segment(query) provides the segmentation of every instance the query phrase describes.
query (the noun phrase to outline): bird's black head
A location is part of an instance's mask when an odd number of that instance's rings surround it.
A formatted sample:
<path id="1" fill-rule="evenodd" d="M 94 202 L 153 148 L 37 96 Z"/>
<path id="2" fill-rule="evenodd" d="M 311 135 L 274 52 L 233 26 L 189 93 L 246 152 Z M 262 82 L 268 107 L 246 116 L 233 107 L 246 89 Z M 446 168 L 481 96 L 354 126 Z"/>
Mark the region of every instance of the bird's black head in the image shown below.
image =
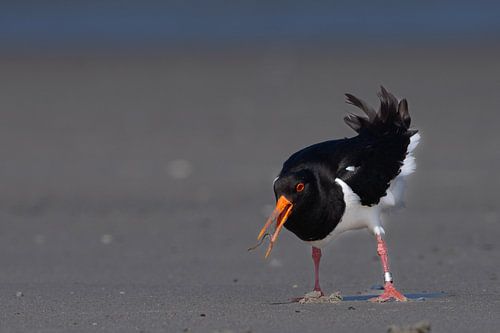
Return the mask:
<path id="1" fill-rule="evenodd" d="M 338 222 L 333 215 L 337 212 L 344 210 L 344 204 L 341 191 L 333 185 L 331 180 L 328 181 L 324 179 L 326 175 L 320 167 L 312 167 L 288 170 L 284 169 L 276 179 L 274 183 L 274 190 L 277 203 L 276 207 L 259 234 L 259 240 L 263 237 L 267 229 L 276 219 L 276 229 L 274 233 L 271 237 L 271 242 L 265 257 L 268 256 L 276 239 L 283 226 L 294 233 L 301 239 L 306 241 L 310 241 L 324 238 L 328 233 L 332 231 L 335 225 L 331 226 L 329 221 Z"/>
<path id="2" fill-rule="evenodd" d="M 282 195 L 293 204 L 293 210 L 289 217 L 289 221 L 292 217 L 295 217 L 305 208 L 310 204 L 314 202 L 317 197 L 319 192 L 317 179 L 314 173 L 308 169 L 302 169 L 297 171 L 281 172 L 274 182 L 274 192 L 277 201 Z"/>

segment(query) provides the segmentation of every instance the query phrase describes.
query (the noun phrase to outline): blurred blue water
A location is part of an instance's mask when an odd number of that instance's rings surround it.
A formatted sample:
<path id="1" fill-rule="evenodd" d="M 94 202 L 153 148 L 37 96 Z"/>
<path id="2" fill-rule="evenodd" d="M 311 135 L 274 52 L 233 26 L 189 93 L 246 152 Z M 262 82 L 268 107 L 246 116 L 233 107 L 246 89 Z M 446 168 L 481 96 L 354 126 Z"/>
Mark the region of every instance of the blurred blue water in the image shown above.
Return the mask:
<path id="1" fill-rule="evenodd" d="M 352 44 L 403 44 L 407 43 L 436 44 L 498 43 L 500 35 L 500 2 L 470 2 L 450 1 L 442 2 L 420 1 L 416 2 L 398 1 L 373 2 L 367 1 L 332 2 L 328 1 L 294 1 L 251 2 L 247 1 L 207 1 L 203 2 L 185 1 L 140 1 L 32 2 L 4 1 L 0 3 L 0 50 L 29 50 L 99 48 L 117 48 L 172 47 L 188 44 L 212 45 L 269 42 L 342 42 Z"/>

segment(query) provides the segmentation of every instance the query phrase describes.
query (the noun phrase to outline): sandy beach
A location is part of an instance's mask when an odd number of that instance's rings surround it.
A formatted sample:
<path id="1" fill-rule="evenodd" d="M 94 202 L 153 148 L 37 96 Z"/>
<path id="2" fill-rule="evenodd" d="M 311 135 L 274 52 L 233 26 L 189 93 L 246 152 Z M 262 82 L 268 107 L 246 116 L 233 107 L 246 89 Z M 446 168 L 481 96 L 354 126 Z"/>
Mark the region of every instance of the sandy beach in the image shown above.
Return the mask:
<path id="1" fill-rule="evenodd" d="M 428 320 L 433 332 L 494 332 L 500 324 L 499 249 L 500 213 L 498 200 L 500 145 L 500 48 L 386 48 L 367 55 L 366 50 L 338 45 L 297 48 L 277 45 L 207 51 L 164 51 L 151 55 L 120 56 L 98 55 L 19 57 L 0 57 L 0 184 L 0 332 L 333 332 L 386 332 L 389 325 L 408 325 Z M 287 231 L 282 233 L 270 259 L 264 260 L 265 247 L 248 252 L 275 201 L 271 185 L 283 162 L 292 152 L 315 142 L 354 135 L 341 119 L 353 108 L 344 103 L 343 93 L 350 92 L 374 104 L 380 83 L 408 101 L 414 127 L 420 130 L 422 141 L 415 153 L 418 167 L 409 184 L 405 209 L 388 216 L 385 228 L 396 285 L 405 293 L 445 293 L 440 297 L 405 303 L 373 304 L 363 301 L 317 304 L 288 303 L 289 299 L 310 291 L 313 281 L 310 248 Z M 382 282 L 375 240 L 366 230 L 346 234 L 324 251 L 321 274 L 324 290 L 350 296 L 375 292 L 369 288 Z"/>

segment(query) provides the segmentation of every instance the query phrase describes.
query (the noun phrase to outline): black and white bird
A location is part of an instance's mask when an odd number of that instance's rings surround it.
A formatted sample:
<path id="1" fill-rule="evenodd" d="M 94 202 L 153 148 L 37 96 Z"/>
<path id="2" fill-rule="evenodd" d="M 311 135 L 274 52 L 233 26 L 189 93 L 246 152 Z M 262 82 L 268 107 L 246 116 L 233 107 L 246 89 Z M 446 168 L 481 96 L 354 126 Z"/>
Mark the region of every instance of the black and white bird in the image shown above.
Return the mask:
<path id="1" fill-rule="evenodd" d="M 368 228 L 374 235 L 377 241 L 377 252 L 381 259 L 384 276 L 384 293 L 371 301 L 383 302 L 388 300 L 407 301 L 406 297 L 394 288 L 392 276 L 389 269 L 387 248 L 383 238 L 384 232 L 381 216 L 389 209 L 401 206 L 406 179 L 416 169 L 415 160 L 412 153 L 419 142 L 420 137 L 416 130 L 410 128 L 411 120 L 406 99 L 398 101 L 394 95 L 381 86 L 380 97 L 380 108 L 378 112 L 361 100 L 350 94 L 346 94 L 347 102 L 361 109 L 367 116 L 350 114 L 343 119 L 358 135 L 351 138 L 327 141 L 309 146 L 293 154 L 286 160 L 280 173 L 274 182 L 274 190 L 276 198 L 276 207 L 259 234 L 258 239 L 262 239 L 273 222 L 276 221 L 276 228 L 271 237 L 266 257 L 268 257 L 283 227 L 291 231 L 299 238 L 312 246 L 312 256 L 315 268 L 315 280 L 314 293 L 315 297 L 323 296 L 319 281 L 319 266 L 321 255 L 321 248 L 344 232 L 350 230 Z"/>

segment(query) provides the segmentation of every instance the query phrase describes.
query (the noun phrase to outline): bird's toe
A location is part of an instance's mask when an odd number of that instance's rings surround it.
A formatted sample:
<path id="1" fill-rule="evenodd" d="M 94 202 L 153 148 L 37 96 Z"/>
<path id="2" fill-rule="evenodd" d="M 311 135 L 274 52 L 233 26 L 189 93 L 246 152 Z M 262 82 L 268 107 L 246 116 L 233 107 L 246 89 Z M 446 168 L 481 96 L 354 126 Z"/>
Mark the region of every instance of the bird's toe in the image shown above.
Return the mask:
<path id="1" fill-rule="evenodd" d="M 394 301 L 405 302 L 409 300 L 400 292 L 394 287 L 392 283 L 388 282 L 389 283 L 386 283 L 384 287 L 384 291 L 380 296 L 369 299 L 369 301 L 376 303 L 381 303 L 390 301 Z"/>

